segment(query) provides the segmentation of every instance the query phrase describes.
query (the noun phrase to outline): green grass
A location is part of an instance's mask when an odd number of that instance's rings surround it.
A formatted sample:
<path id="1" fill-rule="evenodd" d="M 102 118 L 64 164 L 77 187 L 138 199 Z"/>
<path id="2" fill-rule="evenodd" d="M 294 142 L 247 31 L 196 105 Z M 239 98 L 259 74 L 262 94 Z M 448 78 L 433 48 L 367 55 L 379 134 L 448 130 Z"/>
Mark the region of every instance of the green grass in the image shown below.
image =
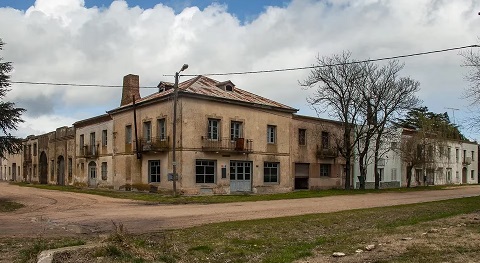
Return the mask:
<path id="1" fill-rule="evenodd" d="M 362 248 L 367 244 L 386 235 L 404 235 L 407 228 L 420 229 L 431 226 L 431 222 L 441 219 L 480 211 L 480 196 L 443 201 L 368 209 L 363 209 L 325 214 L 318 214 L 278 218 L 218 223 L 184 229 L 172 230 L 140 235 L 121 234 L 122 238 L 110 243 L 119 250 L 110 254 L 119 260 L 137 259 L 146 262 L 157 262 L 161 260 L 165 262 L 266 262 L 271 263 L 290 262 L 319 253 L 329 256 L 336 251 L 342 251 L 353 255 L 356 248 Z M 432 248 L 422 247 L 410 247 L 407 251 L 375 262 L 436 262 L 448 260 L 443 250 L 439 252 Z M 447 248 L 448 253 L 475 256 L 480 250 L 473 245 L 458 244 Z M 414 230 L 410 229 L 406 232 L 410 233 Z M 472 231 L 478 230 L 473 227 Z"/>
<path id="2" fill-rule="evenodd" d="M 246 202 L 291 199 L 312 198 L 331 196 L 375 193 L 398 192 L 424 191 L 429 190 L 439 190 L 444 189 L 448 186 L 435 186 L 408 188 L 397 188 L 374 190 L 375 189 L 363 190 L 344 190 L 340 189 L 320 190 L 315 190 L 295 191 L 286 193 L 266 194 L 250 194 L 232 195 L 194 196 L 188 196 L 182 195 L 173 197 L 173 196 L 164 194 L 140 192 L 118 191 L 106 189 L 92 189 L 69 186 L 45 185 L 21 183 L 13 183 L 20 186 L 32 187 L 43 189 L 81 193 L 97 195 L 115 198 L 127 199 L 143 201 L 166 204 L 185 204 L 200 203 L 202 204 L 217 203 Z"/>
<path id="3" fill-rule="evenodd" d="M 19 203 L 14 202 L 0 199 L 0 212 L 11 212 L 21 208 L 25 206 L 24 205 Z"/>

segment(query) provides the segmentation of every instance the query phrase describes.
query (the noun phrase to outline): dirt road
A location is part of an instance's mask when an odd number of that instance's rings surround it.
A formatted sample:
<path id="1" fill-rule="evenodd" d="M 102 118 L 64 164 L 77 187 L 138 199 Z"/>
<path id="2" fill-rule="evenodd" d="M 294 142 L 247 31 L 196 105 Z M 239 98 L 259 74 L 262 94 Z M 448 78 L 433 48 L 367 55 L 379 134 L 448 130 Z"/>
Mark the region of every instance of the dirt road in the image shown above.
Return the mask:
<path id="1" fill-rule="evenodd" d="M 178 228 L 217 222 L 289 216 L 316 213 L 325 213 L 344 210 L 385 206 L 442 200 L 480 195 L 480 186 L 476 185 L 436 191 L 420 191 L 404 193 L 387 193 L 302 199 L 237 203 L 219 204 L 160 205 L 143 202 L 111 198 L 93 195 L 46 190 L 12 185 L 0 181 L 0 199 L 6 199 L 24 204 L 27 206 L 12 213 L 0 213 L 0 236 L 16 236 L 93 234 L 111 231 L 112 227 L 112 221 L 123 224 L 129 232 L 140 233 L 169 228 Z"/>

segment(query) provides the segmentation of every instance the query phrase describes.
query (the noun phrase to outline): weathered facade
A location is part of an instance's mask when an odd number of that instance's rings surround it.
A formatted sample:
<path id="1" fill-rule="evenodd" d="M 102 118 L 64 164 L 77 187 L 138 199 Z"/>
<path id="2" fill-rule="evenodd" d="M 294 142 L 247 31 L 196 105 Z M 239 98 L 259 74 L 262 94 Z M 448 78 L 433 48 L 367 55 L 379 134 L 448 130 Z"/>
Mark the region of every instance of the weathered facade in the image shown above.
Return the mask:
<path id="1" fill-rule="evenodd" d="M 70 185 L 74 183 L 73 179 L 73 175 L 76 171 L 74 162 L 75 156 L 75 129 L 72 127 L 62 127 L 55 129 L 57 130 L 48 134 L 48 152 L 45 154 L 49 161 L 47 168 L 49 176 L 47 180 L 49 184 Z"/>

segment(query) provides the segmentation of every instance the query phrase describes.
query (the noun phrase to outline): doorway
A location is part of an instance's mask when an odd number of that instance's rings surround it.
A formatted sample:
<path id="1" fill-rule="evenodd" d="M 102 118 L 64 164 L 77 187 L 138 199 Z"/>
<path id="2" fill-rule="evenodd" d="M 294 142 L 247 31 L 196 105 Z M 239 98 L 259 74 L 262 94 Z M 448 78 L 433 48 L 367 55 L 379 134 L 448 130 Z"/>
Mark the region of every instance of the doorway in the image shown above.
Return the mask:
<path id="1" fill-rule="evenodd" d="M 230 161 L 230 192 L 251 192 L 251 186 L 252 166 L 252 162 L 238 161 Z"/>

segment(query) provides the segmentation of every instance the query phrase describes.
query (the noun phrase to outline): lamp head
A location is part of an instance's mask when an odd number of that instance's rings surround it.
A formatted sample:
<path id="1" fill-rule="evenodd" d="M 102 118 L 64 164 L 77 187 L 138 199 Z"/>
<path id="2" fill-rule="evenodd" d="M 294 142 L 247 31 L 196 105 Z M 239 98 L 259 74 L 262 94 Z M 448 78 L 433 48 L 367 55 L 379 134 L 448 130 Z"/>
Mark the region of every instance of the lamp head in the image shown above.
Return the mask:
<path id="1" fill-rule="evenodd" d="M 184 64 L 181 69 L 180 72 L 181 72 L 187 69 L 188 68 L 188 64 Z"/>

